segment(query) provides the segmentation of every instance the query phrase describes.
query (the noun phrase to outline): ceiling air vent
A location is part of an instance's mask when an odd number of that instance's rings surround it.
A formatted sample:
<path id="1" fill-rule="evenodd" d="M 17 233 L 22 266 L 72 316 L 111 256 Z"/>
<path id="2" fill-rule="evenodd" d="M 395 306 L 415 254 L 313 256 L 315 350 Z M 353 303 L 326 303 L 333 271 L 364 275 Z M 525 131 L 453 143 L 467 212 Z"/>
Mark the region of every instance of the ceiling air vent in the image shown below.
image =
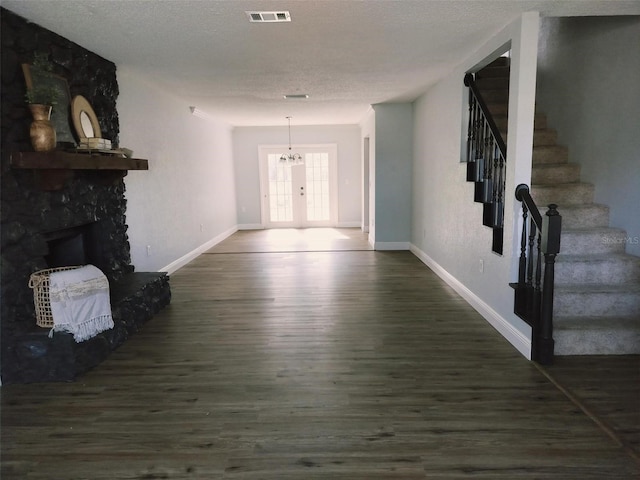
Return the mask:
<path id="1" fill-rule="evenodd" d="M 262 23 L 285 22 L 290 22 L 291 20 L 290 13 L 287 11 L 245 11 L 250 21 L 254 23 Z"/>

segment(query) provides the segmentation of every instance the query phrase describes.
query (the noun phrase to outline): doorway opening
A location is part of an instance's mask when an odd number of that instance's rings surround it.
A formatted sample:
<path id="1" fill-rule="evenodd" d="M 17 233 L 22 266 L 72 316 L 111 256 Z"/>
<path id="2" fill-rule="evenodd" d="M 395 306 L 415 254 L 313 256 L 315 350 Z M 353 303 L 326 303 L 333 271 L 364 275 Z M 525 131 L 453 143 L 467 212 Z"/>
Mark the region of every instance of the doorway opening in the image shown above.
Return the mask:
<path id="1" fill-rule="evenodd" d="M 281 157 L 288 147 L 284 146 L 259 146 L 261 189 L 262 222 L 265 228 L 294 228 L 331 227 L 337 225 L 337 144 L 327 145 L 307 145 L 296 148 L 296 152 L 302 156 L 304 162 L 300 165 L 291 165 L 281 161 Z"/>

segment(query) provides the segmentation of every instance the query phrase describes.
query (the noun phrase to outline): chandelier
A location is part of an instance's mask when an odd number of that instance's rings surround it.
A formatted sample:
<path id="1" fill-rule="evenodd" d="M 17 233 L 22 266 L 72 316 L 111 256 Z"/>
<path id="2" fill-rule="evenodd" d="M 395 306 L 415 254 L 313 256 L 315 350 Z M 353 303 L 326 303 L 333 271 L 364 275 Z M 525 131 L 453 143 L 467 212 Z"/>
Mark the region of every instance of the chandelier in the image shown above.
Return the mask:
<path id="1" fill-rule="evenodd" d="M 303 158 L 300 154 L 296 153 L 292 153 L 291 138 L 291 116 L 287 116 L 288 122 L 289 142 L 288 153 L 283 153 L 281 157 L 280 156 L 280 161 L 289 165 L 301 165 L 304 163 Z"/>

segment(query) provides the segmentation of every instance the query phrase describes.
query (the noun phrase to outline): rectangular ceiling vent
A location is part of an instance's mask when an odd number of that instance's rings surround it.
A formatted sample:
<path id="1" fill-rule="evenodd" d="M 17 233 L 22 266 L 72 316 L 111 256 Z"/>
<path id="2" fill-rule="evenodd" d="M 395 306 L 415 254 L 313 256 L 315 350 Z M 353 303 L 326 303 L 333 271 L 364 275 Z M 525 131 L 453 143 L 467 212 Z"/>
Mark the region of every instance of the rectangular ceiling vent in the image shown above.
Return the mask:
<path id="1" fill-rule="evenodd" d="M 254 23 L 262 23 L 285 22 L 290 22 L 291 20 L 290 13 L 287 11 L 245 11 L 250 21 Z"/>

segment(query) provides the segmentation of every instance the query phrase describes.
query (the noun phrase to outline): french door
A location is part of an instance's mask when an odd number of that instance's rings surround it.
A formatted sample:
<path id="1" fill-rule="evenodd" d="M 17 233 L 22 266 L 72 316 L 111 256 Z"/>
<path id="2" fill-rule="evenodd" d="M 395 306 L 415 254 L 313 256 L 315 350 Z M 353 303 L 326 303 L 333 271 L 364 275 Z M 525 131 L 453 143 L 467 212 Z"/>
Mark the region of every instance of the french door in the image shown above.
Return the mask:
<path id="1" fill-rule="evenodd" d="M 337 145 L 295 147 L 295 153 L 299 153 L 303 159 L 302 165 L 290 165 L 279 160 L 283 153 L 288 153 L 288 147 L 259 147 L 263 223 L 266 228 L 298 228 L 334 226 L 337 221 L 337 177 L 336 173 L 337 155 Z"/>

